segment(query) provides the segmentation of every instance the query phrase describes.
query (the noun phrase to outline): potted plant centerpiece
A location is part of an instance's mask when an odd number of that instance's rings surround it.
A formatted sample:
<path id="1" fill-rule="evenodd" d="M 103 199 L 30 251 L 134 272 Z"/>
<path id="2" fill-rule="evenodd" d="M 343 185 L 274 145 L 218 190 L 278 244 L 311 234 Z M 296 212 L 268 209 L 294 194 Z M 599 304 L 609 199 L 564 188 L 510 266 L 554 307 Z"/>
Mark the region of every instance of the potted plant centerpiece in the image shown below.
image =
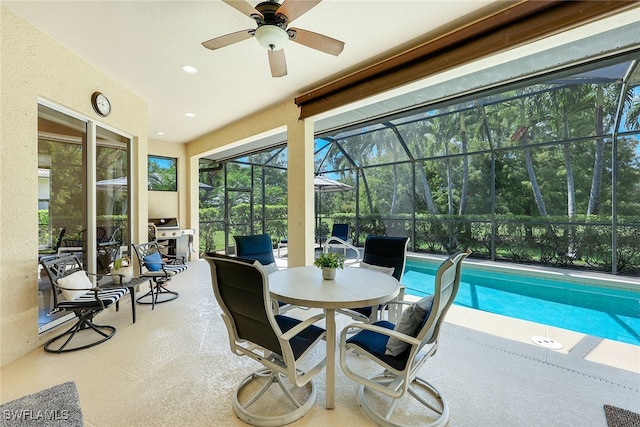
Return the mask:
<path id="1" fill-rule="evenodd" d="M 113 264 L 110 271 L 112 278 L 114 284 L 125 284 L 131 281 L 133 277 L 133 266 L 131 260 L 128 256 L 123 256 L 116 259 Z"/>
<path id="2" fill-rule="evenodd" d="M 336 270 L 337 268 L 344 269 L 344 261 L 345 259 L 343 255 L 338 253 L 327 252 L 319 255 L 314 261 L 314 265 L 322 269 L 322 273 L 323 279 L 328 280 L 332 280 L 335 278 Z"/>

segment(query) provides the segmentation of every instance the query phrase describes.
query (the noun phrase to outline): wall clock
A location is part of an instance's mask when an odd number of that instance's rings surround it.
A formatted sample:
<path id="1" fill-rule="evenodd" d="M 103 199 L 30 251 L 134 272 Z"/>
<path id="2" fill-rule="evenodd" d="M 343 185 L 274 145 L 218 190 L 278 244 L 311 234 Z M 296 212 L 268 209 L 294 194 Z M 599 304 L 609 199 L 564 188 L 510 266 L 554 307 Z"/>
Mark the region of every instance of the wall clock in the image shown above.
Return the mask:
<path id="1" fill-rule="evenodd" d="M 111 106 L 110 102 L 106 96 L 100 92 L 94 92 L 91 98 L 91 102 L 94 109 L 97 114 L 105 118 L 109 114 L 111 110 Z"/>

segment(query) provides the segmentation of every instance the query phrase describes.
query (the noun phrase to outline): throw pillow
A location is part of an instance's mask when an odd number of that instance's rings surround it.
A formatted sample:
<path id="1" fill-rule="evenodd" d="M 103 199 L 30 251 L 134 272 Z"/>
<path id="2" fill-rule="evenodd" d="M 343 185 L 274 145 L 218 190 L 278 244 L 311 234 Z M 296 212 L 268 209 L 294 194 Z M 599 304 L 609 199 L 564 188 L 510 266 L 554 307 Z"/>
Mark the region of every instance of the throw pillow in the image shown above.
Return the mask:
<path id="1" fill-rule="evenodd" d="M 61 289 L 63 295 L 68 301 L 72 301 L 78 298 L 94 287 L 87 275 L 85 271 L 80 270 L 57 280 L 57 284 L 61 287 L 66 289 Z"/>
<path id="2" fill-rule="evenodd" d="M 425 318 L 429 315 L 433 302 L 433 295 L 430 295 L 412 304 L 405 309 L 400 320 L 396 325 L 394 330 L 401 333 L 415 337 Z M 387 342 L 385 353 L 386 355 L 397 356 L 406 350 L 409 346 L 409 344 L 396 338 L 392 337 Z"/>
<path id="3" fill-rule="evenodd" d="M 150 271 L 160 271 L 162 268 L 162 260 L 161 256 L 159 252 L 155 252 L 143 258 L 143 260 L 146 268 Z"/>
<path id="4" fill-rule="evenodd" d="M 387 267 L 370 264 L 362 262 L 360 264 L 360 268 L 364 268 L 382 272 L 386 274 L 393 275 L 395 268 L 393 267 Z"/>

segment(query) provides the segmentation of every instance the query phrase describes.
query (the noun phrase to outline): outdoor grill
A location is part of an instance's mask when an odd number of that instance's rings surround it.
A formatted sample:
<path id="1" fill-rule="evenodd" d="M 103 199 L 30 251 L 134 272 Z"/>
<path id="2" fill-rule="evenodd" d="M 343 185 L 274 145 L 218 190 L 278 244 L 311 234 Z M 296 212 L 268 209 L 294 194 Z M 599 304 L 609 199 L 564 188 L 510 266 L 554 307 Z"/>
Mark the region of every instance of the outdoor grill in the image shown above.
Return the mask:
<path id="1" fill-rule="evenodd" d="M 155 240 L 162 244 L 168 255 L 174 255 L 179 257 L 183 257 L 188 260 L 191 252 L 193 252 L 193 236 L 196 230 L 192 229 L 180 228 L 178 218 L 171 217 L 165 218 L 149 218 L 149 240 Z"/>

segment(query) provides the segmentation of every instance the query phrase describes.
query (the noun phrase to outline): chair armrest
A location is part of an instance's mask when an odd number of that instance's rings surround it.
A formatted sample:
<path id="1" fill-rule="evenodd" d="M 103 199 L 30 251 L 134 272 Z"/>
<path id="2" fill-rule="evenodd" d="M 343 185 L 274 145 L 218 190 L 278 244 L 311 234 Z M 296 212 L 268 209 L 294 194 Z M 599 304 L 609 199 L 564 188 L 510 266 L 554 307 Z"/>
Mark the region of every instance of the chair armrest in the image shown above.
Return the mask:
<path id="1" fill-rule="evenodd" d="M 61 286 L 57 284 L 55 284 L 55 287 L 59 289 L 71 291 L 99 291 L 100 289 L 99 287 L 83 288 L 69 288 Z"/>
<path id="2" fill-rule="evenodd" d="M 145 268 L 148 272 L 153 273 L 164 272 L 166 276 L 168 273 L 165 269 L 165 268 L 168 264 L 164 262 L 147 262 L 143 261 L 140 265 Z M 155 270 L 151 270 L 147 267 L 150 265 L 159 265 L 160 267 L 159 269 Z M 145 273 L 140 273 L 143 274 Z"/>
<path id="3" fill-rule="evenodd" d="M 338 237 L 334 236 L 330 236 L 325 240 L 324 245 L 329 245 L 333 243 L 331 242 L 335 242 L 338 244 L 344 245 L 348 245 L 349 243 L 346 241 Z"/>
<path id="4" fill-rule="evenodd" d="M 283 334 L 282 338 L 288 341 L 293 337 L 300 333 L 303 330 L 320 320 L 326 317 L 324 313 L 320 313 L 305 320 L 300 323 Z"/>
<path id="5" fill-rule="evenodd" d="M 328 252 L 329 247 L 334 247 L 338 246 L 346 249 L 353 250 L 356 254 L 356 258 L 353 260 L 349 260 L 348 264 L 353 264 L 357 263 L 361 261 L 360 255 L 360 251 L 353 245 L 348 241 L 346 241 L 340 238 L 335 236 L 331 236 L 325 240 L 322 244 L 323 252 Z M 347 264 L 347 262 L 344 263 Z"/>
<path id="6" fill-rule="evenodd" d="M 164 259 L 176 261 L 180 261 L 183 264 L 187 263 L 186 262 L 186 257 L 182 256 L 172 255 L 161 254 L 162 258 Z M 165 262 L 164 265 L 165 265 L 169 264 Z"/>
<path id="7" fill-rule="evenodd" d="M 111 276 L 111 273 L 92 273 L 85 271 L 85 272 L 88 276 L 92 276 L 96 277 L 98 281 L 102 280 L 104 277 Z"/>
<path id="8" fill-rule="evenodd" d="M 416 338 L 394 330 L 371 324 L 361 323 L 352 323 L 343 328 L 340 335 L 341 341 L 340 339 L 341 345 L 346 343 L 346 335 L 353 329 L 366 330 L 378 333 L 399 339 L 411 345 L 418 345 L 422 342 Z"/>
<path id="9" fill-rule="evenodd" d="M 411 305 L 414 303 L 410 301 L 398 300 L 392 300 L 380 305 L 383 307 L 390 305 Z"/>

